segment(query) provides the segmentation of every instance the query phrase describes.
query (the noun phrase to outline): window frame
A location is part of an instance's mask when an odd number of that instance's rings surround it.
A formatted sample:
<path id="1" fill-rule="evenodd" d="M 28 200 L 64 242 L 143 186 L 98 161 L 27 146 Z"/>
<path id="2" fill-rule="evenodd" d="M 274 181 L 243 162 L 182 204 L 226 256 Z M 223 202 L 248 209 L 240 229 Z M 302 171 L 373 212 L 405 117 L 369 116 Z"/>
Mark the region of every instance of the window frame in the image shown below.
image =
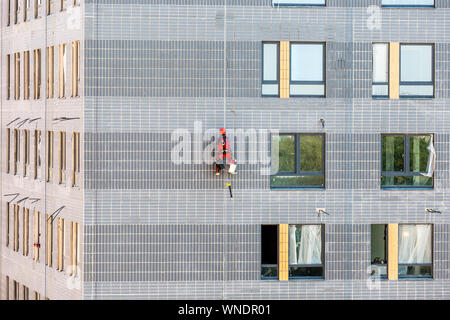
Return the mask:
<path id="1" fill-rule="evenodd" d="M 371 255 L 370 261 L 371 269 L 373 265 L 377 267 L 381 266 L 385 266 L 386 268 L 386 275 L 384 276 L 373 276 L 371 272 L 370 278 L 378 280 L 388 280 L 388 276 L 389 256 L 389 239 L 388 224 L 378 223 L 372 223 L 374 224 L 370 224 L 370 235 L 371 239 L 370 244 L 371 247 L 370 252 L 370 257 Z M 386 262 L 385 264 L 373 263 L 372 260 L 372 226 L 375 225 L 380 225 L 384 226 L 385 230 L 385 238 L 386 236 L 385 243 L 386 258 Z"/>
<path id="2" fill-rule="evenodd" d="M 326 42 L 322 41 L 317 42 L 313 41 L 290 41 L 289 44 L 289 96 L 294 98 L 298 97 L 309 98 L 324 98 L 327 96 L 326 93 L 327 88 L 326 85 L 326 66 L 327 62 L 326 57 Z M 292 52 L 292 45 L 307 45 L 309 44 L 318 45 L 322 45 L 323 52 L 322 59 L 322 75 L 323 81 L 292 81 L 292 61 L 293 57 Z M 290 89 L 291 85 L 323 85 L 323 95 L 305 94 L 292 94 L 292 90 Z"/>
<path id="3" fill-rule="evenodd" d="M 275 3 L 276 0 L 272 0 L 272 7 L 312 7 L 326 7 L 327 5 L 327 0 L 323 0 L 324 2 L 324 4 L 304 3 L 287 3 L 278 4 L 280 3 Z M 293 2 L 296 0 L 292 0 Z"/>
<path id="4" fill-rule="evenodd" d="M 391 64 L 390 63 L 390 53 L 391 55 L 390 48 L 390 43 L 388 42 L 372 42 L 372 98 L 375 99 L 389 99 L 390 87 L 390 81 L 389 76 Z M 373 81 L 374 67 L 374 60 L 375 62 L 374 55 L 374 45 L 376 45 L 377 44 L 386 44 L 388 48 L 387 57 L 388 77 L 387 82 L 375 82 Z M 387 85 L 388 90 L 387 95 L 373 95 L 373 86 L 375 85 Z"/>
<path id="5" fill-rule="evenodd" d="M 435 80 L 436 80 L 435 69 L 436 54 L 435 49 L 435 43 L 399 43 L 399 99 L 431 99 L 435 98 L 436 93 Z M 432 78 L 431 82 L 415 81 L 401 81 L 401 76 L 402 68 L 401 70 L 402 52 L 402 46 L 431 46 L 432 52 L 431 54 L 432 62 L 431 70 L 432 74 Z M 431 85 L 433 88 L 433 95 L 400 95 L 400 88 L 403 86 L 423 86 L 427 86 Z"/>
<path id="6" fill-rule="evenodd" d="M 324 180 L 324 186 L 274 186 L 270 185 L 270 189 L 278 190 L 279 189 L 321 189 L 325 190 L 326 186 L 326 169 L 325 165 L 326 161 L 326 133 L 319 133 L 315 132 L 311 133 L 305 132 L 298 133 L 288 132 L 280 132 L 277 136 L 288 135 L 295 135 L 295 165 L 296 169 L 295 172 L 290 172 L 280 171 L 273 175 L 270 175 L 270 177 L 275 176 L 322 176 L 323 174 Z M 298 137 L 302 135 L 318 135 L 322 136 L 322 171 L 318 172 L 314 171 L 301 171 L 300 168 L 300 140 Z M 273 135 L 271 135 L 270 142 L 270 150 L 272 150 L 272 139 Z"/>
<path id="7" fill-rule="evenodd" d="M 383 4 L 383 0 L 381 0 L 381 7 L 384 8 L 436 8 L 436 1 L 434 0 L 433 3 L 435 4 L 431 5 L 424 5 L 402 4 Z"/>
<path id="8" fill-rule="evenodd" d="M 400 185 L 396 186 L 383 186 L 381 183 L 381 178 L 384 176 L 423 176 L 420 174 L 424 172 L 411 172 L 410 169 L 410 149 L 409 149 L 411 136 L 431 136 L 434 146 L 435 142 L 434 138 L 435 134 L 431 133 L 412 133 L 408 134 L 402 133 L 382 133 L 380 137 L 381 141 L 380 142 L 380 183 L 381 189 L 412 189 L 416 190 L 419 189 L 434 190 L 434 180 L 435 176 L 433 171 L 432 182 L 432 186 L 410 186 L 406 185 L 404 186 Z M 383 163 L 382 159 L 383 149 L 383 136 L 404 136 L 404 147 L 403 149 L 404 155 L 403 159 L 404 171 L 383 171 L 382 169 Z"/>
<path id="9" fill-rule="evenodd" d="M 277 99 L 280 95 L 280 42 L 278 41 L 262 41 L 261 48 L 261 96 L 266 98 L 267 97 L 271 98 L 276 97 Z M 277 68 L 276 66 L 277 74 L 277 80 L 273 81 L 274 80 L 264 80 L 264 45 L 267 44 L 275 44 L 277 47 L 277 55 L 276 62 Z M 278 87 L 278 91 L 276 95 L 264 94 L 262 89 L 264 84 L 268 85 L 272 85 L 276 84 Z"/>
<path id="10" fill-rule="evenodd" d="M 405 267 L 412 266 L 431 266 L 431 276 L 410 276 L 406 275 L 404 276 L 400 276 L 399 270 L 398 273 L 398 279 L 401 280 L 433 280 L 434 278 L 434 241 L 435 237 L 434 236 L 434 232 L 435 228 L 433 223 L 428 223 L 424 222 L 422 223 L 418 222 L 420 223 L 401 223 L 397 226 L 399 226 L 398 231 L 398 248 L 400 248 L 400 226 L 403 225 L 430 225 L 431 227 L 431 263 L 427 264 L 421 263 L 414 263 L 406 264 L 398 262 L 398 270 L 402 267 L 407 266 Z"/>
<path id="11" fill-rule="evenodd" d="M 288 224 L 288 231 L 290 226 L 316 225 L 321 226 L 321 256 L 322 264 L 289 264 L 289 249 L 288 252 L 288 280 L 325 280 L 325 273 L 326 269 L 325 268 L 326 264 L 325 260 L 326 256 L 325 251 L 325 238 L 326 228 L 324 223 L 302 223 L 298 224 Z M 291 276 L 290 273 L 291 273 L 290 266 L 301 267 L 322 267 L 322 276 Z M 288 238 L 288 249 L 290 242 L 290 238 Z M 288 233 L 289 236 L 289 230 Z"/>
<path id="12" fill-rule="evenodd" d="M 260 239 L 260 251 L 261 255 L 260 260 L 260 280 L 266 281 L 270 281 L 279 280 L 279 271 L 280 273 L 279 266 L 279 237 L 279 230 L 280 226 L 277 224 L 262 224 L 261 226 Z M 277 250 L 277 264 L 263 264 L 262 261 L 262 252 L 263 248 L 262 243 L 263 245 L 262 236 L 262 226 L 275 226 L 277 230 L 277 244 L 276 242 Z M 277 268 L 277 276 L 275 277 L 263 277 L 262 274 L 262 268 L 265 267 L 273 267 L 276 266 Z"/>

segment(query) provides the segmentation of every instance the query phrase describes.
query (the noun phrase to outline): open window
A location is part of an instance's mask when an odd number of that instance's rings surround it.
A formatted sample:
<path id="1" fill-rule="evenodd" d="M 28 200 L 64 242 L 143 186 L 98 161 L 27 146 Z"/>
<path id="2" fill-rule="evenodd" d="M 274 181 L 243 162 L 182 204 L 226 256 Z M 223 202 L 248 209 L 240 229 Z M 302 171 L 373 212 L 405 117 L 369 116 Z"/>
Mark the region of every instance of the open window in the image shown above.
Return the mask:
<path id="1" fill-rule="evenodd" d="M 382 137 L 382 149 L 381 184 L 382 188 L 433 188 L 433 175 L 436 155 L 434 147 L 433 136 L 432 134 L 403 135 L 399 134 L 384 134 Z"/>
<path id="2" fill-rule="evenodd" d="M 398 266 L 399 278 L 432 278 L 432 244 L 433 238 L 432 236 L 433 228 L 431 224 L 399 224 L 399 247 Z"/>
<path id="3" fill-rule="evenodd" d="M 303 278 L 324 278 L 324 225 L 289 225 L 289 279 Z"/>
<path id="4" fill-rule="evenodd" d="M 371 227 L 371 277 L 378 279 L 387 279 L 387 260 L 388 256 L 387 252 L 388 248 L 387 235 L 387 224 L 372 224 Z"/>
<path id="5" fill-rule="evenodd" d="M 278 279 L 278 225 L 262 225 L 261 228 L 261 279 Z"/>

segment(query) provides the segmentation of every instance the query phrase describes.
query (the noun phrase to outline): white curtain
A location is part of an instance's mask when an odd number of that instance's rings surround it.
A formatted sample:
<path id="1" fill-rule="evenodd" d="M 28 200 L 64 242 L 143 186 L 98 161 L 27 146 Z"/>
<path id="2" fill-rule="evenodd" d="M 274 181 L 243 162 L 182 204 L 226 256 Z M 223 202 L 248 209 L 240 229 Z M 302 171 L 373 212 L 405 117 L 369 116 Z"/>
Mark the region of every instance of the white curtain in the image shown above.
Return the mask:
<path id="1" fill-rule="evenodd" d="M 291 225 L 289 228 L 289 264 L 322 264 L 321 257 L 322 244 L 321 235 L 321 225 L 303 225 L 299 226 Z"/>
<path id="2" fill-rule="evenodd" d="M 423 175 L 428 177 L 432 177 L 435 167 L 435 161 L 436 155 L 434 146 L 433 141 L 433 135 L 431 135 L 430 139 L 430 143 L 428 147 L 427 148 L 429 151 L 429 157 L 427 165 L 427 173 L 423 174 Z"/>
<path id="3" fill-rule="evenodd" d="M 399 225 L 399 263 L 403 264 L 422 263 L 432 263 L 431 254 L 432 238 L 431 229 L 431 225 Z"/>

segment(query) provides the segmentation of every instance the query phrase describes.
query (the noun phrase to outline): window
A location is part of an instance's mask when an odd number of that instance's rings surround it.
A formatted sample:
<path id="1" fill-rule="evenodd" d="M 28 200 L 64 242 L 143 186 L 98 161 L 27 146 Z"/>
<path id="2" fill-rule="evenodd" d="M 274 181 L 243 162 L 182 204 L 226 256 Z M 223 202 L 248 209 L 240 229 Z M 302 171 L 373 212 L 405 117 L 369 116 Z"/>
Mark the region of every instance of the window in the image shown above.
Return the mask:
<path id="1" fill-rule="evenodd" d="M 35 51 L 34 49 L 34 99 L 40 99 L 41 85 L 41 51 L 40 49 L 36 49 Z"/>
<path id="2" fill-rule="evenodd" d="M 40 300 L 40 293 L 39 293 L 36 291 L 34 291 L 34 300 Z"/>
<path id="3" fill-rule="evenodd" d="M 262 86 L 262 96 L 269 96 L 278 97 L 279 95 L 279 58 L 279 43 L 273 42 L 263 42 L 263 63 Z"/>
<path id="4" fill-rule="evenodd" d="M 325 184 L 325 176 L 324 172 L 325 162 L 324 155 L 325 151 L 324 146 L 324 140 L 325 136 L 322 134 L 293 134 L 282 134 L 272 136 L 272 172 L 274 173 L 271 177 L 271 188 L 294 188 L 298 187 L 315 188 L 324 188 Z"/>
<path id="5" fill-rule="evenodd" d="M 326 2 L 326 0 L 272 0 L 273 6 L 325 6 Z"/>
<path id="6" fill-rule="evenodd" d="M 19 20 L 18 18 L 20 10 L 19 0 L 14 0 L 14 24 L 16 24 L 20 21 Z"/>
<path id="7" fill-rule="evenodd" d="M 29 300 L 29 288 L 27 286 L 23 285 L 22 284 L 23 300 Z"/>
<path id="8" fill-rule="evenodd" d="M 52 181 L 53 165 L 53 131 L 47 131 L 47 140 L 46 138 L 47 144 L 46 146 L 47 150 L 47 164 L 46 179 L 47 183 Z"/>
<path id="9" fill-rule="evenodd" d="M 52 11 L 53 13 L 53 9 L 54 1 L 52 0 L 47 0 L 47 15 L 51 15 Z"/>
<path id="10" fill-rule="evenodd" d="M 72 70 L 71 68 L 72 76 L 72 97 L 78 97 L 79 93 L 79 83 L 80 79 L 79 70 L 79 64 L 80 50 L 79 45 L 80 47 L 80 41 L 76 41 L 71 43 L 71 48 Z"/>
<path id="11" fill-rule="evenodd" d="M 18 281 L 13 280 L 13 294 L 14 300 L 18 300 L 20 299 L 19 296 L 19 292 L 20 290 L 19 291 L 20 286 Z"/>
<path id="12" fill-rule="evenodd" d="M 400 44 L 400 85 L 399 90 L 400 98 L 414 98 L 418 97 L 427 98 L 434 98 L 434 46 L 426 44 L 421 45 L 411 44 Z"/>
<path id="13" fill-rule="evenodd" d="M 40 173 L 41 175 L 41 131 L 39 130 L 35 130 L 34 137 L 34 179 L 39 179 L 41 178 Z"/>
<path id="14" fill-rule="evenodd" d="M 30 98 L 29 89 L 30 91 L 30 76 L 29 57 L 29 51 L 25 51 L 24 54 L 24 99 L 27 100 Z"/>
<path id="15" fill-rule="evenodd" d="M 14 55 L 15 61 L 15 65 L 14 69 L 15 73 L 15 85 L 14 89 L 15 95 L 14 99 L 17 100 L 21 99 L 20 98 L 20 53 L 15 53 Z"/>
<path id="16" fill-rule="evenodd" d="M 289 278 L 323 278 L 324 274 L 324 256 L 323 243 L 324 229 L 323 225 L 289 225 Z"/>
<path id="17" fill-rule="evenodd" d="M 58 95 L 59 98 L 64 98 L 65 96 L 65 91 L 66 83 L 65 85 L 66 73 L 66 44 L 60 44 L 59 47 L 59 55 L 58 62 L 59 66 L 58 73 L 58 82 L 59 86 Z"/>
<path id="18" fill-rule="evenodd" d="M 28 17 L 28 11 L 30 8 L 30 1 L 32 0 L 23 0 L 24 12 L 24 22 L 26 22 Z"/>
<path id="19" fill-rule="evenodd" d="M 20 130 L 18 129 L 14 129 L 14 174 L 15 176 L 18 172 L 19 165 L 20 161 Z"/>
<path id="20" fill-rule="evenodd" d="M 28 256 L 29 246 L 29 209 L 27 208 L 23 208 L 23 220 L 22 218 L 23 226 L 23 235 L 22 233 L 23 239 L 23 254 L 24 256 Z"/>
<path id="21" fill-rule="evenodd" d="M 10 153 L 11 145 L 10 147 L 11 134 L 11 130 L 10 128 L 6 128 L 6 140 L 7 138 L 6 145 L 7 150 L 6 155 L 7 156 L 6 163 L 6 173 L 10 173 Z"/>
<path id="22" fill-rule="evenodd" d="M 59 184 L 64 184 L 66 181 L 66 133 L 61 131 L 59 135 Z"/>
<path id="23" fill-rule="evenodd" d="M 373 43 L 373 68 L 372 91 L 372 96 L 375 98 L 389 98 L 389 43 Z"/>
<path id="24" fill-rule="evenodd" d="M 7 0 L 7 26 L 10 26 L 11 16 L 11 0 Z"/>
<path id="25" fill-rule="evenodd" d="M 325 43 L 291 43 L 290 48 L 291 52 L 290 55 L 291 59 L 290 66 L 290 96 L 312 96 L 325 97 L 325 66 L 324 62 L 325 52 Z"/>
<path id="26" fill-rule="evenodd" d="M 9 286 L 10 282 L 9 276 L 6 276 L 5 283 L 6 281 L 5 292 L 6 290 L 5 294 L 6 292 L 5 296 L 6 300 L 9 300 L 9 296 L 10 290 Z"/>
<path id="27" fill-rule="evenodd" d="M 400 224 L 399 227 L 399 267 L 398 265 L 399 278 L 406 278 L 410 277 L 414 278 L 419 277 L 432 277 L 432 233 L 433 229 L 431 224 Z"/>
<path id="28" fill-rule="evenodd" d="M 42 5 L 42 0 L 34 0 L 35 6 L 35 17 L 36 19 L 41 17 L 39 15 L 39 10 Z"/>
<path id="29" fill-rule="evenodd" d="M 23 176 L 25 177 L 29 176 L 30 153 L 30 134 L 29 130 L 25 129 L 23 132 L 24 138 L 24 155 L 23 172 Z"/>
<path id="30" fill-rule="evenodd" d="M 383 224 L 372 224 L 371 227 L 371 276 L 374 278 L 378 278 L 387 279 L 387 250 L 388 246 L 387 239 L 387 225 Z"/>
<path id="31" fill-rule="evenodd" d="M 53 220 L 52 222 L 53 217 L 50 215 L 46 214 L 46 264 L 50 267 L 52 267 L 52 263 L 53 237 Z"/>
<path id="32" fill-rule="evenodd" d="M 6 247 L 9 247 L 10 229 L 10 203 L 8 202 L 6 202 L 6 222 L 5 220 L 6 226 L 6 239 L 5 243 Z"/>
<path id="33" fill-rule="evenodd" d="M 429 134 L 419 135 L 414 135 L 386 134 L 382 136 L 382 157 L 381 180 L 381 186 L 385 188 L 388 187 L 416 187 L 433 188 L 433 175 L 435 158 L 435 154 L 433 142 L 433 136 Z"/>
<path id="34" fill-rule="evenodd" d="M 73 222 L 71 222 L 71 229 L 70 240 L 71 238 L 70 247 L 71 248 L 70 259 L 71 265 L 70 276 L 76 276 L 77 274 L 77 268 L 79 260 L 79 239 L 78 235 L 79 229 L 79 223 Z"/>
<path id="35" fill-rule="evenodd" d="M 34 262 L 39 260 L 40 246 L 40 212 L 38 211 L 34 211 L 33 220 L 33 258 Z"/>
<path id="36" fill-rule="evenodd" d="M 73 133 L 72 142 L 72 173 L 72 187 L 78 186 L 79 182 L 80 164 L 80 133 L 75 132 Z"/>
<path id="37" fill-rule="evenodd" d="M 54 48 L 52 45 L 51 47 L 47 47 L 47 98 L 53 98 L 54 96 Z"/>
<path id="38" fill-rule="evenodd" d="M 9 54 L 7 54 L 6 59 L 7 57 L 6 66 L 6 88 L 7 90 L 6 95 L 6 99 L 8 100 L 10 99 L 11 81 L 10 77 L 11 75 L 11 55 Z"/>
<path id="39" fill-rule="evenodd" d="M 62 218 L 58 218 L 57 229 L 57 270 L 59 271 L 63 271 L 64 267 L 64 236 L 65 220 Z"/>
<path id="40" fill-rule="evenodd" d="M 261 279 L 278 279 L 278 225 L 262 225 L 261 228 Z"/>
<path id="41" fill-rule="evenodd" d="M 19 206 L 16 204 L 14 204 L 14 245 L 13 250 L 17 252 L 19 249 Z"/>
<path id="42" fill-rule="evenodd" d="M 390 7 L 403 7 L 401 6 L 410 7 L 434 7 L 434 0 L 382 0 L 382 6 Z"/>

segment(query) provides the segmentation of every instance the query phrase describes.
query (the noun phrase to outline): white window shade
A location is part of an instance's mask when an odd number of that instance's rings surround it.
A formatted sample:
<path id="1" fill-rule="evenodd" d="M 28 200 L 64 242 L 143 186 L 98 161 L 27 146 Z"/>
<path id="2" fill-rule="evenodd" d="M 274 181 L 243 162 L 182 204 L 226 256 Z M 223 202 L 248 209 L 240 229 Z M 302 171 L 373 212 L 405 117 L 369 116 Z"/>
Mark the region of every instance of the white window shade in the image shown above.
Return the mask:
<path id="1" fill-rule="evenodd" d="M 383 83 L 388 82 L 389 68 L 389 45 L 386 43 L 381 43 L 377 44 L 373 44 L 373 83 Z"/>
<path id="2" fill-rule="evenodd" d="M 301 265 L 314 264 L 322 264 L 322 254 L 321 225 L 289 225 L 289 264 L 293 265 L 297 264 Z"/>
<path id="3" fill-rule="evenodd" d="M 291 49 L 291 81 L 323 81 L 323 44 L 292 44 Z"/>
<path id="4" fill-rule="evenodd" d="M 276 81 L 278 77 L 277 67 L 277 63 L 278 59 L 277 60 L 278 51 L 277 44 L 273 43 L 266 43 L 264 44 L 263 45 L 263 80 L 266 81 Z"/>
<path id="5" fill-rule="evenodd" d="M 401 45 L 401 55 L 400 59 L 401 63 L 401 67 L 400 82 L 430 82 L 433 80 L 432 73 L 433 69 L 432 62 L 433 60 L 432 55 L 433 51 L 432 49 L 432 45 Z"/>
<path id="6" fill-rule="evenodd" d="M 399 264 L 427 264 L 432 263 L 432 225 L 399 225 Z"/>

